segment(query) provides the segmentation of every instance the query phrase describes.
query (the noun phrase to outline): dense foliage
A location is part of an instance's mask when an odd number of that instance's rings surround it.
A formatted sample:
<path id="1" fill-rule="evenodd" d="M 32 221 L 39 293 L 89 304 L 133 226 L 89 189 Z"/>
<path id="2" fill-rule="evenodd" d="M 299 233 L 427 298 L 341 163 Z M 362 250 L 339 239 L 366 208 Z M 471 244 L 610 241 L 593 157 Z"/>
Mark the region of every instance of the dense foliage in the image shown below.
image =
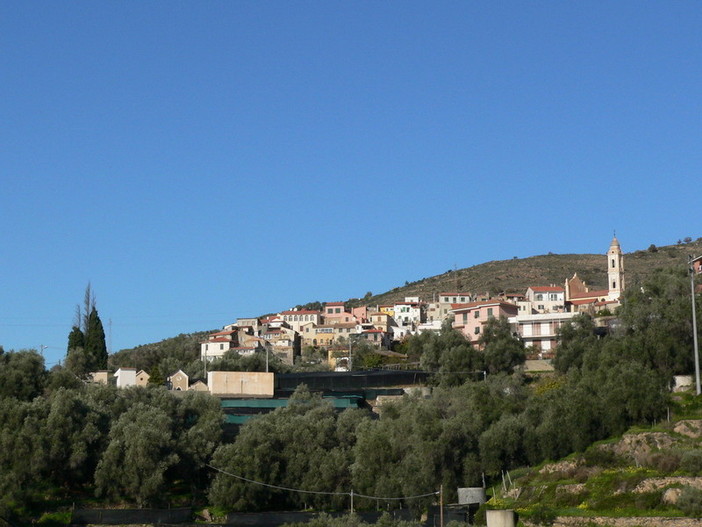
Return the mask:
<path id="1" fill-rule="evenodd" d="M 669 385 L 673 374 L 689 373 L 691 360 L 690 296 L 685 274 L 663 271 L 626 293 L 619 315 L 620 324 L 604 336 L 596 336 L 594 320 L 583 314 L 562 328 L 555 375 L 538 378 L 523 375 L 524 348 L 504 320 L 491 320 L 476 348 L 447 324 L 439 334 L 427 333 L 408 339 L 403 350 L 436 375 L 431 397 L 418 393 L 381 405 L 379 419 L 362 410 L 335 411 L 326 400 L 300 386 L 287 407 L 250 420 L 231 443 L 222 443 L 222 412 L 218 400 L 206 394 L 188 392 L 177 396 L 159 386 L 124 389 L 83 383 L 67 367 L 45 372 L 42 357 L 34 351 L 0 352 L 0 516 L 23 513 L 50 497 L 95 495 L 110 502 L 127 502 L 141 506 L 163 504 L 179 492 L 225 509 L 248 510 L 291 508 L 346 509 L 352 489 L 358 508 L 401 505 L 419 511 L 437 499 L 433 494 L 443 485 L 447 502 L 455 501 L 456 487 L 480 485 L 500 478 L 503 471 L 584 450 L 595 441 L 621 433 L 634 424 L 646 425 L 663 418 L 669 405 Z M 219 366 L 260 371 L 261 360 L 227 356 Z M 155 357 L 153 361 L 165 369 L 183 368 L 176 358 Z M 700 458 L 688 453 L 683 462 L 690 472 L 699 471 Z M 284 489 L 303 489 L 305 494 Z"/>
<path id="2" fill-rule="evenodd" d="M 104 328 L 96 307 L 95 298 L 89 283 L 86 288 L 83 308 L 76 306 L 76 319 L 68 338 L 66 366 L 71 372 L 78 376 L 83 377 L 89 372 L 107 369 L 108 357 Z"/>
<path id="3" fill-rule="evenodd" d="M 6 388 L 0 396 L 0 517 L 9 517 L 40 505 L 48 497 L 59 500 L 67 496 L 96 494 L 117 501 L 124 500 L 141 505 L 161 503 L 175 485 L 183 485 L 195 495 L 208 485 L 206 464 L 221 439 L 223 415 L 218 400 L 206 394 L 190 392 L 177 396 L 161 388 L 132 388 L 119 390 L 112 386 L 84 384 L 64 368 L 56 368 L 50 372 L 44 371 L 42 358 L 33 350 L 0 354 L 0 386 Z"/>

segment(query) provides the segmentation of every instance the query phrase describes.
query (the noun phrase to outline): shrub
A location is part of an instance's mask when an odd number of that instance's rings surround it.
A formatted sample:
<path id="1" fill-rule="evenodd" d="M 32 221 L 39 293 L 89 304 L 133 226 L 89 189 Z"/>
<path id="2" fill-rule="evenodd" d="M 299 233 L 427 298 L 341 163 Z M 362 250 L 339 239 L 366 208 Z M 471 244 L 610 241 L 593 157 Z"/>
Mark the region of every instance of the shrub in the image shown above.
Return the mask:
<path id="1" fill-rule="evenodd" d="M 691 487 L 684 487 L 678 499 L 677 505 L 684 514 L 689 517 L 702 517 L 702 491 Z"/>
<path id="2" fill-rule="evenodd" d="M 530 521 L 536 525 L 545 526 L 549 526 L 553 524 L 556 518 L 556 514 L 554 510 L 549 507 L 542 504 L 536 504 L 531 510 L 529 516 Z"/>
<path id="3" fill-rule="evenodd" d="M 680 462 L 680 454 L 673 452 L 668 451 L 664 452 L 653 452 L 647 456 L 643 463 L 647 466 L 663 473 L 670 473 L 674 472 L 679 468 Z"/>
<path id="4" fill-rule="evenodd" d="M 611 467 L 619 465 L 621 461 L 615 453 L 611 450 L 595 446 L 594 446 L 587 449 L 583 454 L 583 458 L 585 465 L 591 467 L 595 466 L 604 467 Z"/>
<path id="5" fill-rule="evenodd" d="M 698 450 L 691 450 L 683 453 L 683 454 L 680 460 L 680 469 L 694 476 L 699 476 L 702 472 L 702 451 Z"/>

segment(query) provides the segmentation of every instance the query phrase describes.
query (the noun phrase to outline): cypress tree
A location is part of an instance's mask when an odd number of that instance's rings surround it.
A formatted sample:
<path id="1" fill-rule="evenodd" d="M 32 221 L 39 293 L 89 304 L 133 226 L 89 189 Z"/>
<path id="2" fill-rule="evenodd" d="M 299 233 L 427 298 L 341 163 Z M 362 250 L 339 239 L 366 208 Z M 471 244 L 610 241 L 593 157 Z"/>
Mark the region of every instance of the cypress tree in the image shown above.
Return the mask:
<path id="1" fill-rule="evenodd" d="M 88 318 L 84 349 L 89 359 L 90 366 L 97 370 L 103 370 L 107 368 L 107 361 L 108 355 L 106 346 L 104 329 L 96 308 L 93 306 Z"/>
<path id="2" fill-rule="evenodd" d="M 67 352 L 79 348 L 83 348 L 85 344 L 85 337 L 82 331 L 78 326 L 74 325 L 68 337 L 68 341 Z"/>

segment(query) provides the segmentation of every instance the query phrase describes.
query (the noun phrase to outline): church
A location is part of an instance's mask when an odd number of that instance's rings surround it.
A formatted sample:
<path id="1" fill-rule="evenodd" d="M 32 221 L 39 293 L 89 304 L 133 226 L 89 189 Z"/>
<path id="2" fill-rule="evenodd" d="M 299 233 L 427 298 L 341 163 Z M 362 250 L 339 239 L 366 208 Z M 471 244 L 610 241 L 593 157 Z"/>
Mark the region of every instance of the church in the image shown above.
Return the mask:
<path id="1" fill-rule="evenodd" d="M 578 277 L 576 272 L 571 279 L 565 280 L 565 300 L 566 310 L 573 312 L 583 312 L 594 314 L 606 310 L 613 312 L 620 304 L 620 299 L 625 287 L 623 254 L 618 239 L 614 235 L 607 253 L 607 266 L 608 288 L 600 290 L 590 290 L 586 283 Z"/>

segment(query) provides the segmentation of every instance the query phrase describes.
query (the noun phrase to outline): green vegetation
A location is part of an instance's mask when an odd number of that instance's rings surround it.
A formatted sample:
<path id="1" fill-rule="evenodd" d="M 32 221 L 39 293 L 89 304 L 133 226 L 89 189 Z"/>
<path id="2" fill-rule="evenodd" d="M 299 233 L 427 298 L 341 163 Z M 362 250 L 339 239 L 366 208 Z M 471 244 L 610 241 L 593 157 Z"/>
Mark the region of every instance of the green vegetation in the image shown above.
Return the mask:
<path id="1" fill-rule="evenodd" d="M 89 372 L 107 369 L 108 355 L 105 339 L 105 332 L 96 307 L 95 297 L 89 283 L 85 291 L 83 308 L 76 306 L 76 318 L 68 339 L 66 366 L 72 373 L 79 377 L 85 377 Z"/>
<path id="2" fill-rule="evenodd" d="M 443 486 L 446 502 L 456 501 L 456 487 L 479 486 L 486 480 L 489 487 L 501 488 L 504 472 L 512 472 L 515 489 L 506 485 L 490 506 L 515 506 L 524 517 L 546 525 L 559 515 L 661 515 L 699 514 L 702 497 L 682 479 L 662 483 L 651 480 L 665 476 L 696 477 L 702 470 L 702 459 L 698 447 L 701 433 L 692 422 L 676 425 L 675 420 L 702 418 L 702 400 L 690 394 L 672 397 L 668 389 L 673 374 L 690 373 L 692 357 L 689 299 L 685 271 L 659 270 L 626 294 L 618 316 L 621 324 L 606 336 L 595 338 L 593 321 L 583 315 L 561 329 L 562 344 L 554 374 L 530 378 L 519 371 L 524 359 L 523 345 L 511 335 L 504 320 L 491 320 L 477 349 L 447 324 L 439 335 L 425 334 L 407 339 L 403 350 L 436 375 L 431 397 L 410 394 L 380 406 L 380 420 L 361 410 L 336 411 L 319 396 L 300 386 L 288 406 L 250 420 L 231 443 L 222 442 L 222 411 L 217 398 L 194 392 L 175 394 L 158 385 L 126 389 L 86 384 L 68 367 L 45 371 L 42 357 L 34 351 L 0 352 L 0 516 L 22 525 L 41 518 L 47 526 L 61 521 L 62 504 L 74 502 L 140 506 L 191 504 L 227 510 L 254 510 L 291 507 L 346 511 L 351 488 L 357 509 L 401 506 L 419 513 L 436 502 L 435 493 Z M 146 346 L 137 355 L 165 372 L 184 367 L 179 359 Z M 227 355 L 221 365 L 242 369 L 261 369 L 260 360 Z M 170 343 L 187 367 L 192 339 L 183 335 Z M 338 525 L 360 525 L 358 518 L 344 517 Z M 69 340 L 78 343 L 81 337 L 73 331 Z M 95 302 L 86 302 L 89 319 Z M 305 489 L 306 494 L 284 489 Z M 385 503 L 383 498 L 403 498 Z"/>

